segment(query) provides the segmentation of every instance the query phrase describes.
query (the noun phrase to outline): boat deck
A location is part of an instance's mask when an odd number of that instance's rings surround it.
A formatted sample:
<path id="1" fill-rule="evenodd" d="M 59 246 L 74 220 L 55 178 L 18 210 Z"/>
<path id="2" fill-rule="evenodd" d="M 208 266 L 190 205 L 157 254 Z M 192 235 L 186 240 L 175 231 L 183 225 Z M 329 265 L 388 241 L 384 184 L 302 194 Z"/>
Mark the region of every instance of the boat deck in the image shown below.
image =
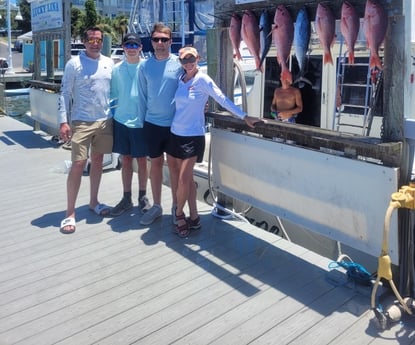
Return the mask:
<path id="1" fill-rule="evenodd" d="M 78 344 L 222 344 L 360 344 L 414 344 L 415 325 L 411 320 L 398 323 L 383 331 L 379 330 L 370 307 L 370 288 L 359 287 L 349 282 L 341 270 L 329 270 L 330 260 L 240 220 L 224 220 L 211 216 L 211 206 L 199 203 L 203 229 L 182 240 L 172 232 L 170 209 L 171 202 L 170 189 L 163 187 L 163 206 L 166 214 L 151 226 L 139 226 L 140 214 L 136 208 L 117 218 L 101 218 L 88 210 L 89 180 L 83 177 L 77 211 L 78 230 L 72 235 L 62 235 L 57 228 L 65 213 L 66 195 L 65 190 L 66 174 L 56 172 L 71 153 L 53 145 L 48 138 L 33 132 L 29 126 L 4 115 L 0 119 L 1 197 L 0 262 L 0 344 Z M 122 195 L 120 171 L 108 171 L 103 174 L 100 195 L 101 202 L 114 205 Z"/>

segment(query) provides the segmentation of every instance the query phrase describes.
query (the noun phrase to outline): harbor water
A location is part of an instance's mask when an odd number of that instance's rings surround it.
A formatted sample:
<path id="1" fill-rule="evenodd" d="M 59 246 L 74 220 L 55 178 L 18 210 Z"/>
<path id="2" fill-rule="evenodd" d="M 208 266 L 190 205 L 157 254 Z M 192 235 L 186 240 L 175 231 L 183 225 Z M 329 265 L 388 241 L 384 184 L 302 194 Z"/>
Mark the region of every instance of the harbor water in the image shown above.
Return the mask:
<path id="1" fill-rule="evenodd" d="M 25 114 L 30 112 L 30 95 L 19 95 L 17 96 L 10 96 L 3 98 L 5 99 L 4 108 L 6 115 L 13 117 L 19 120 L 29 124 L 33 122 L 30 117 Z"/>

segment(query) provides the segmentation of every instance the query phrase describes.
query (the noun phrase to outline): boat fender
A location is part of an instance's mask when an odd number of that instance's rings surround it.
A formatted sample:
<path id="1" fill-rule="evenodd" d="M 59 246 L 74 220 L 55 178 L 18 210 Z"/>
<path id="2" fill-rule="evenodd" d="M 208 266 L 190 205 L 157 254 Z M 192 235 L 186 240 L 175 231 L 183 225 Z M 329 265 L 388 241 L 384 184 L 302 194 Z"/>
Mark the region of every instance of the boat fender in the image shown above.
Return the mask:
<path id="1" fill-rule="evenodd" d="M 403 307 L 402 309 L 399 305 L 393 304 L 393 305 L 389 307 L 386 311 L 386 315 L 391 322 L 397 322 L 401 320 L 403 313 Z"/>

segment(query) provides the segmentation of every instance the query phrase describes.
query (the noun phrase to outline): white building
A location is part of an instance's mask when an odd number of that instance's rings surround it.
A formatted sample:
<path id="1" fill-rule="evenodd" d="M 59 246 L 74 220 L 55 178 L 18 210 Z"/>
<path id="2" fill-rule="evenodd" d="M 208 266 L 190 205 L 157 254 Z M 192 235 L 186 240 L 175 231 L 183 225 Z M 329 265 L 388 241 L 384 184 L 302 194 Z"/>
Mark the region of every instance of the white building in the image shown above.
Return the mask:
<path id="1" fill-rule="evenodd" d="M 131 9 L 132 0 L 95 0 L 96 9 L 98 14 L 104 16 L 113 18 L 119 15 L 123 14 L 129 16 Z M 72 0 L 71 2 L 73 6 L 79 8 L 83 10 L 86 0 Z"/>

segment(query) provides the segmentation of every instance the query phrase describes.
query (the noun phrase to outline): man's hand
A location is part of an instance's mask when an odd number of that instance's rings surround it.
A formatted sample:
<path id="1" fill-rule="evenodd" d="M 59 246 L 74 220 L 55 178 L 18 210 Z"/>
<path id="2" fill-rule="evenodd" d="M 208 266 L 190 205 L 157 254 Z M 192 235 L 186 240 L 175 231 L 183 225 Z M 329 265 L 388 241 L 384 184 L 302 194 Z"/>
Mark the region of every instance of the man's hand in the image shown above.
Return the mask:
<path id="1" fill-rule="evenodd" d="M 59 133 L 62 140 L 66 142 L 70 140 L 72 136 L 72 132 L 70 126 L 69 127 L 68 123 L 61 123 Z"/>
<path id="2" fill-rule="evenodd" d="M 292 111 L 280 111 L 278 114 L 278 119 L 283 120 L 285 120 L 291 118 L 293 114 L 292 115 Z"/>
<path id="3" fill-rule="evenodd" d="M 244 119 L 244 120 L 249 127 L 254 128 L 256 123 L 262 122 L 262 120 L 258 118 L 254 117 L 245 116 Z"/>

